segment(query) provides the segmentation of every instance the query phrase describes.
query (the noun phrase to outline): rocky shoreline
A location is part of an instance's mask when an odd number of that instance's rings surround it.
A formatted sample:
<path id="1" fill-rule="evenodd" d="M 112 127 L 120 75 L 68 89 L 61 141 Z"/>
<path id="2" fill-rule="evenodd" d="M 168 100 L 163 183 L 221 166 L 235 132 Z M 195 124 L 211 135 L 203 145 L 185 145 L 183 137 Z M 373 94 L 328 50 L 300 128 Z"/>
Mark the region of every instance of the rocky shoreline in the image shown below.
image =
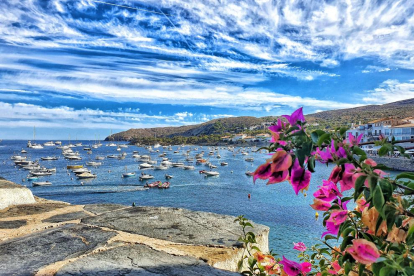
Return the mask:
<path id="1" fill-rule="evenodd" d="M 73 205 L 63 202 L 59 202 L 33 197 L 29 189 L 5 180 L 0 180 L 0 195 L 7 189 L 17 194 L 27 194 L 28 190 L 31 196 L 15 201 L 10 201 L 0 212 L 0 275 L 150 275 L 157 276 L 166 275 L 236 275 L 237 263 L 243 252 L 242 246 L 237 240 L 241 233 L 240 227 L 234 221 L 235 217 L 204 212 L 199 212 L 176 208 L 156 207 L 130 207 L 114 204 Z M 267 251 L 269 227 L 255 224 L 254 230 L 261 248 Z"/>

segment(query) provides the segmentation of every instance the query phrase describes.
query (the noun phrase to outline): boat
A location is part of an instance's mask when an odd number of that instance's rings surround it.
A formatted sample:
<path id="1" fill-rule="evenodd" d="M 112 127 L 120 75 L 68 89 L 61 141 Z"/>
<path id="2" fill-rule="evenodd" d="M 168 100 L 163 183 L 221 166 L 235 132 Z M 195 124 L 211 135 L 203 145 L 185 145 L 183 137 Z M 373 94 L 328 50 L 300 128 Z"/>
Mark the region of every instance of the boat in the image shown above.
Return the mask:
<path id="1" fill-rule="evenodd" d="M 166 166 L 161 165 L 159 166 L 155 166 L 154 169 L 157 170 L 165 170 L 169 168 Z"/>
<path id="2" fill-rule="evenodd" d="M 172 163 L 172 167 L 183 167 L 184 165 L 184 163 L 178 162 L 174 163 Z"/>
<path id="3" fill-rule="evenodd" d="M 252 172 L 248 171 L 244 173 L 248 176 L 252 176 L 254 174 Z"/>
<path id="4" fill-rule="evenodd" d="M 61 145 L 63 143 L 60 141 L 55 141 L 55 145 Z"/>
<path id="5" fill-rule="evenodd" d="M 28 181 L 38 180 L 38 177 L 36 176 L 29 176 L 27 177 Z"/>
<path id="6" fill-rule="evenodd" d="M 82 160 L 82 157 L 75 155 L 68 155 L 64 157 L 67 159 L 70 160 Z"/>
<path id="7" fill-rule="evenodd" d="M 173 163 L 167 160 L 165 160 L 161 162 L 161 165 L 166 166 L 168 166 L 172 164 Z"/>
<path id="8" fill-rule="evenodd" d="M 136 175 L 136 173 L 134 172 L 128 172 L 130 173 L 126 172 L 128 173 L 124 173 L 123 172 L 122 177 L 127 178 L 128 177 L 132 177 Z"/>
<path id="9" fill-rule="evenodd" d="M 30 174 L 34 176 L 48 176 L 52 175 L 52 172 L 46 171 L 30 171 Z"/>
<path id="10" fill-rule="evenodd" d="M 118 146 L 114 143 L 111 143 L 107 145 L 110 147 L 116 147 Z"/>
<path id="11" fill-rule="evenodd" d="M 83 150 L 87 151 L 91 151 L 91 148 L 89 147 L 84 147 Z"/>
<path id="12" fill-rule="evenodd" d="M 49 156 L 45 157 L 41 157 L 41 160 L 48 161 L 52 161 L 57 160 L 60 158 L 53 156 Z"/>
<path id="13" fill-rule="evenodd" d="M 21 152 L 22 154 L 26 154 L 28 152 L 26 150 L 22 149 Z"/>
<path id="14" fill-rule="evenodd" d="M 140 181 L 151 179 L 155 178 L 154 177 L 154 176 L 147 174 L 142 174 L 139 178 Z"/>
<path id="15" fill-rule="evenodd" d="M 27 166 L 23 166 L 21 167 L 25 170 L 36 170 L 41 168 L 40 165 L 25 165 Z"/>
<path id="16" fill-rule="evenodd" d="M 67 169 L 78 169 L 83 168 L 83 165 L 69 165 L 68 164 Z"/>
<path id="17" fill-rule="evenodd" d="M 80 179 L 92 178 L 96 178 L 98 176 L 95 174 L 93 174 L 89 172 L 85 172 L 81 174 L 79 174 L 76 176 Z"/>
<path id="18" fill-rule="evenodd" d="M 11 157 L 11 160 L 25 160 L 27 157 L 26 156 L 14 155 Z"/>
<path id="19" fill-rule="evenodd" d="M 43 144 L 45 146 L 55 146 L 55 143 L 52 141 L 50 141 Z"/>
<path id="20" fill-rule="evenodd" d="M 95 160 L 103 160 L 106 158 L 102 156 L 97 156 L 96 155 Z"/>
<path id="21" fill-rule="evenodd" d="M 162 185 L 162 182 L 160 181 L 157 181 L 144 185 L 144 187 L 154 188 L 160 186 L 158 185 Z"/>
<path id="22" fill-rule="evenodd" d="M 143 163 L 138 166 L 141 168 L 151 168 L 154 167 L 150 164 L 147 163 Z"/>
<path id="23" fill-rule="evenodd" d="M 189 166 L 183 166 L 184 170 L 191 170 L 195 169 L 195 167 L 191 165 L 187 165 Z"/>
<path id="24" fill-rule="evenodd" d="M 207 176 L 219 176 L 219 172 L 213 171 L 206 171 L 203 173 Z"/>
<path id="25" fill-rule="evenodd" d="M 98 166 L 102 165 L 102 162 L 101 162 L 89 161 L 91 162 L 86 162 L 86 165 L 89 166 Z"/>
<path id="26" fill-rule="evenodd" d="M 52 183 L 48 181 L 43 181 L 45 182 L 34 182 L 33 181 L 32 186 L 36 187 L 34 186 L 48 186 L 52 185 Z"/>
<path id="27" fill-rule="evenodd" d="M 250 157 L 248 158 L 246 158 L 245 161 L 249 162 L 253 162 L 254 160 L 254 158 Z"/>
<path id="28" fill-rule="evenodd" d="M 170 179 L 174 177 L 171 175 L 166 174 L 165 177 L 166 179 Z"/>
<path id="29" fill-rule="evenodd" d="M 128 145 L 126 144 L 121 144 L 117 147 L 122 148 L 128 148 Z"/>
<path id="30" fill-rule="evenodd" d="M 166 189 L 169 188 L 170 184 L 170 182 L 164 182 L 164 183 L 158 186 L 158 188 L 162 189 Z"/>
<path id="31" fill-rule="evenodd" d="M 222 157 L 219 155 L 217 155 L 216 158 L 219 159 Z"/>
<path id="32" fill-rule="evenodd" d="M 90 172 L 90 170 L 86 168 L 79 168 L 77 169 L 73 169 L 72 172 L 76 174 L 80 174 L 86 172 Z"/>
<path id="33" fill-rule="evenodd" d="M 199 174 L 203 174 L 207 171 L 205 170 L 201 170 L 200 169 Z"/>
<path id="34" fill-rule="evenodd" d="M 107 158 L 115 159 L 119 157 L 116 155 L 108 155 Z"/>
<path id="35" fill-rule="evenodd" d="M 220 162 L 221 166 L 227 166 L 229 164 L 226 162 L 221 162 L 221 164 Z"/>

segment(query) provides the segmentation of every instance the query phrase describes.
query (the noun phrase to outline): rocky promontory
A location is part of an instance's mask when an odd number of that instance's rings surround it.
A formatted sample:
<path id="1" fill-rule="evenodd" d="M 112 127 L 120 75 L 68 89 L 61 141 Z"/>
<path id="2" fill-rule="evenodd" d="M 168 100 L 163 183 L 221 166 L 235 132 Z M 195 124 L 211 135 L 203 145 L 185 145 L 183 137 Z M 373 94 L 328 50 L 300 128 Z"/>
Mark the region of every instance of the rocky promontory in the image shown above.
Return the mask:
<path id="1" fill-rule="evenodd" d="M 204 212 L 199 212 L 176 208 L 156 207 L 130 207 L 112 204 L 74 205 L 33 197 L 33 203 L 29 196 L 26 203 L 22 200 L 0 210 L 0 275 L 147 275 L 151 276 L 174 275 L 239 275 L 236 271 L 237 263 L 243 253 L 242 245 L 237 241 L 242 232 L 240 227 L 234 221 L 235 217 Z M 261 249 L 268 250 L 268 227 L 255 224 L 254 229 Z M 25 189 L 10 182 L 0 179 L 0 194 L 6 189 Z"/>

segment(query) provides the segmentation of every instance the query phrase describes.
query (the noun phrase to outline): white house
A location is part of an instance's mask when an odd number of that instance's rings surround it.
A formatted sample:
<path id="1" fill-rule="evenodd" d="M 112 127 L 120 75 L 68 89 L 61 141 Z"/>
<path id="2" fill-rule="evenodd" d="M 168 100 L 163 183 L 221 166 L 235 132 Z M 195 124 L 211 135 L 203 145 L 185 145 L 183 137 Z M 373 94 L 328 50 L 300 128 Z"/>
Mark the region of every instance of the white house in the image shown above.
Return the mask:
<path id="1" fill-rule="evenodd" d="M 234 142 L 244 139 L 247 135 L 242 133 L 241 134 L 237 134 L 233 136 L 231 140 Z"/>

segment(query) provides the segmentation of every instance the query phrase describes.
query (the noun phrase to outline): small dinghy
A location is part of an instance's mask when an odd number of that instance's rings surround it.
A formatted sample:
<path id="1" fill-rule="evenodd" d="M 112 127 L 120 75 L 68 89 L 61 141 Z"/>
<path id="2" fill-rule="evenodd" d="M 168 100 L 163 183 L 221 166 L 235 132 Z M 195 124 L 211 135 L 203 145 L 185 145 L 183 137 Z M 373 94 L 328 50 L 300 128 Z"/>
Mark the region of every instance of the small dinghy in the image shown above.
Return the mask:
<path id="1" fill-rule="evenodd" d="M 170 179 L 174 177 L 171 175 L 166 174 L 165 177 L 166 179 Z"/>
<path id="2" fill-rule="evenodd" d="M 52 183 L 48 181 L 43 181 L 45 182 L 34 182 L 32 183 L 33 187 L 38 186 L 48 186 L 52 185 Z"/>
<path id="3" fill-rule="evenodd" d="M 159 186 L 160 185 L 162 185 L 162 182 L 160 181 L 157 181 L 144 185 L 144 187 L 153 188 L 155 188 Z"/>
<path id="4" fill-rule="evenodd" d="M 122 177 L 126 178 L 129 177 L 134 177 L 136 175 L 135 172 L 131 172 L 127 173 L 123 173 Z"/>
<path id="5" fill-rule="evenodd" d="M 188 166 L 183 166 L 184 170 L 193 170 L 196 168 L 194 166 L 190 165 Z"/>
<path id="6" fill-rule="evenodd" d="M 140 181 L 151 179 L 155 178 L 154 177 L 154 176 L 148 174 L 144 174 L 139 177 Z"/>
<path id="7" fill-rule="evenodd" d="M 162 189 L 166 189 L 170 187 L 170 182 L 164 182 L 164 183 L 158 186 L 158 188 Z"/>
<path id="8" fill-rule="evenodd" d="M 38 180 L 38 177 L 36 176 L 29 176 L 27 177 L 28 181 L 31 181 Z"/>
<path id="9" fill-rule="evenodd" d="M 206 171 L 203 173 L 207 176 L 219 176 L 219 172 L 213 171 Z"/>
<path id="10" fill-rule="evenodd" d="M 169 168 L 166 166 L 161 165 L 159 166 L 155 166 L 155 168 L 153 169 L 158 170 L 165 170 Z"/>
<path id="11" fill-rule="evenodd" d="M 227 166 L 229 164 L 226 162 L 221 162 L 221 166 Z"/>
<path id="12" fill-rule="evenodd" d="M 254 174 L 252 172 L 248 171 L 244 173 L 248 176 L 252 176 Z"/>
<path id="13" fill-rule="evenodd" d="M 89 172 L 85 172 L 80 174 L 79 174 L 76 176 L 80 179 L 95 178 L 98 176 L 95 174 L 93 174 Z"/>

